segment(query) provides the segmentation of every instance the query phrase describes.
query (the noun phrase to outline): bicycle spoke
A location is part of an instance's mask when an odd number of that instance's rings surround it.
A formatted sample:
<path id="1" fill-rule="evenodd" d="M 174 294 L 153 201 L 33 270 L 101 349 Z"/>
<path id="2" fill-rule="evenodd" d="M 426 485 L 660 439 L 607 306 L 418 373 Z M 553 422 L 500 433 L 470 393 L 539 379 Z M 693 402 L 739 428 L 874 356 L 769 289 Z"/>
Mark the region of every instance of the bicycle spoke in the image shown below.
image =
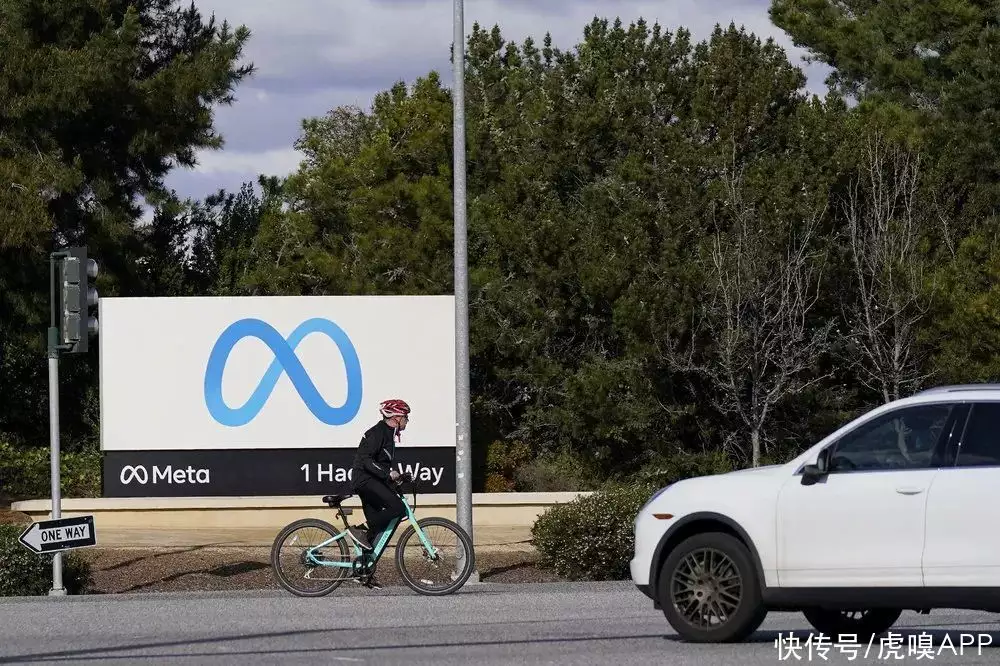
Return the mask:
<path id="1" fill-rule="evenodd" d="M 323 562 L 350 562 L 350 555 L 345 546 L 338 542 L 328 543 L 321 548 L 316 547 L 334 537 L 336 533 L 313 524 L 307 524 L 287 534 L 280 544 L 276 544 L 278 551 L 272 554 L 272 564 L 276 569 L 275 573 L 284 584 L 298 594 L 306 595 L 317 594 L 332 589 L 351 573 L 350 569 L 343 567 L 323 566 Z"/>
<path id="2" fill-rule="evenodd" d="M 434 522 L 439 519 L 430 519 L 426 522 L 421 522 L 422 530 L 428 543 L 426 545 L 416 532 L 408 531 L 397 545 L 396 560 L 405 581 L 420 592 L 428 594 L 441 594 L 456 589 L 456 582 L 462 585 L 467 578 L 473 565 L 474 554 L 466 551 L 466 545 L 455 530 L 459 528 L 445 521 Z"/>

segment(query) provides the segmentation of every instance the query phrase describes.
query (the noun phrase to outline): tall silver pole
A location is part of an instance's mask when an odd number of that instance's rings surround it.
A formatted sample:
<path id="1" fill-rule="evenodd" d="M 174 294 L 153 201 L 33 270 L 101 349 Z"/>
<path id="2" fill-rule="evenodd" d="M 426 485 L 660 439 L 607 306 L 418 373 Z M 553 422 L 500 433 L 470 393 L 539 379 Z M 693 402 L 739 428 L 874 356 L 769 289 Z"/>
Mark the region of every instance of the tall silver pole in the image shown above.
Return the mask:
<path id="1" fill-rule="evenodd" d="M 50 446 L 51 494 L 52 502 L 51 517 L 58 520 L 61 516 L 61 496 L 59 410 L 58 359 L 57 351 L 52 350 L 49 354 L 48 362 L 49 378 Z M 53 586 L 49 592 L 49 596 L 61 596 L 67 594 L 63 585 L 62 552 L 55 552 L 53 559 Z"/>
<path id="2" fill-rule="evenodd" d="M 53 253 L 50 257 L 50 325 L 47 331 L 47 346 L 49 390 L 50 450 L 51 510 L 51 519 L 59 519 L 61 514 L 60 434 L 59 381 L 58 369 L 59 345 L 59 334 L 57 304 L 59 302 L 57 282 L 56 257 L 65 253 Z M 62 596 L 67 593 L 63 585 L 62 568 L 62 552 L 56 552 L 53 557 L 53 585 L 49 592 L 49 596 Z"/>
<path id="3" fill-rule="evenodd" d="M 467 241 L 466 214 L 466 168 L 464 60 L 464 13 L 463 0 L 453 0 L 454 11 L 453 102 L 454 238 L 454 288 L 456 304 L 456 398 L 457 418 L 456 463 L 456 516 L 459 524 L 473 539 L 472 500 L 470 391 Z M 474 572 L 474 579 L 478 581 L 478 572 Z"/>

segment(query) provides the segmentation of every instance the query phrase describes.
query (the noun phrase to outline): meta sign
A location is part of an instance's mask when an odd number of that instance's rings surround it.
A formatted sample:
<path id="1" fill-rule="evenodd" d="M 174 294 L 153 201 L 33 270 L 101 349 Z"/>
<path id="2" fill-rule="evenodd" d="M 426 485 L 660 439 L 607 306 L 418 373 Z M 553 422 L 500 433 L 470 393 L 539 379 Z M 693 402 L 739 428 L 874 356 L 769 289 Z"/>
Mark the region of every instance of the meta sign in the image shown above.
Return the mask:
<path id="1" fill-rule="evenodd" d="M 414 477 L 419 493 L 455 492 L 455 392 L 454 301 L 452 296 L 361 297 L 305 297 L 105 298 L 100 303 L 101 334 L 100 343 L 101 443 L 103 454 L 103 494 L 107 497 L 243 496 L 350 493 L 354 456 L 364 431 L 379 421 L 378 403 L 389 398 L 403 398 L 414 412 L 393 453 L 393 467 Z"/>

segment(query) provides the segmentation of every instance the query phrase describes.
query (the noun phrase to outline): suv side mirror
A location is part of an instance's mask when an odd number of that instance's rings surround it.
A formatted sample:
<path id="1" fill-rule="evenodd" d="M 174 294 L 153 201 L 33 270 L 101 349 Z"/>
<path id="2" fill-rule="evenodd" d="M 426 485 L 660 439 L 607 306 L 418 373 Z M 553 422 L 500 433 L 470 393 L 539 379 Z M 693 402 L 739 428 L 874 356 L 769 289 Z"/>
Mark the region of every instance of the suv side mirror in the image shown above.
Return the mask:
<path id="1" fill-rule="evenodd" d="M 818 455 L 816 463 L 807 465 L 802 469 L 802 479 L 801 483 L 804 485 L 813 485 L 827 475 L 828 469 L 829 449 L 822 449 Z"/>

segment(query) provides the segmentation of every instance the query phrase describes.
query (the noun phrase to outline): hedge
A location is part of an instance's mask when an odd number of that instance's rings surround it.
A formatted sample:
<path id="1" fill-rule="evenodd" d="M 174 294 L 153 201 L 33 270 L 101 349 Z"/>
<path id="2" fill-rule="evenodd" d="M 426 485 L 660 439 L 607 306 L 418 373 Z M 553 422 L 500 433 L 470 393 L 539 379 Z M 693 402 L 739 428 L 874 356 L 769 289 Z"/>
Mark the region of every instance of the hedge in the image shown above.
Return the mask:
<path id="1" fill-rule="evenodd" d="M 47 595 L 52 586 L 52 555 L 35 555 L 17 541 L 27 525 L 0 524 L 0 596 L 40 596 Z M 88 562 L 75 553 L 70 552 L 63 555 L 63 584 L 69 594 L 82 594 L 86 592 L 91 582 L 91 569 Z"/>
<path id="2" fill-rule="evenodd" d="M 726 456 L 714 453 L 702 454 L 679 453 L 667 459 L 656 460 L 630 480 L 549 508 L 539 516 L 532 529 L 534 544 L 540 555 L 539 564 L 570 580 L 625 580 L 631 577 L 628 566 L 634 551 L 634 520 L 639 511 L 656 490 L 682 479 L 726 472 L 732 469 Z"/>
<path id="3" fill-rule="evenodd" d="M 21 448 L 0 440 L 0 497 L 19 499 L 50 498 L 50 451 L 48 447 Z M 101 492 L 100 451 L 84 451 L 80 452 L 62 451 L 61 456 L 61 488 L 64 497 L 99 497 Z"/>
<path id="4" fill-rule="evenodd" d="M 534 544 L 541 556 L 540 565 L 552 569 L 561 576 L 573 580 L 620 580 L 629 578 L 628 563 L 632 556 L 634 543 L 633 522 L 639 510 L 652 494 L 654 487 L 644 484 L 599 491 L 547 509 L 537 520 L 532 529 Z"/>

